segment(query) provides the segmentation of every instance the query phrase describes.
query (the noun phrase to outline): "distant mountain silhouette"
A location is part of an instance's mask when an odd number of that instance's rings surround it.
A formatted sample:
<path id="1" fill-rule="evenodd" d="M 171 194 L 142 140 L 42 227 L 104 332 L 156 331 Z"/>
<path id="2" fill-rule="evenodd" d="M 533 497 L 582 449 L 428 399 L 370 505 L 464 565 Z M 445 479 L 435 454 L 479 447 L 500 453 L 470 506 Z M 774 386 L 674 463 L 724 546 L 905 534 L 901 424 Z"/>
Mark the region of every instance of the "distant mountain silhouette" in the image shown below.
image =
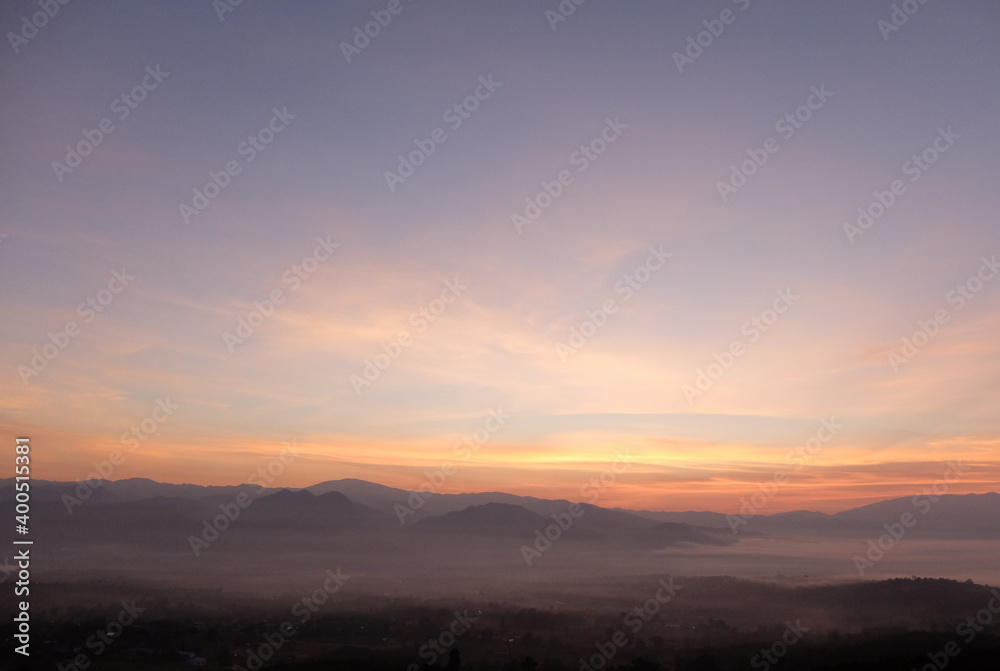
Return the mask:
<path id="1" fill-rule="evenodd" d="M 916 521 L 907 531 L 908 537 L 916 539 L 1000 539 L 1000 493 L 990 492 L 984 494 L 944 495 L 935 498 L 921 493 L 914 496 L 886 500 L 832 514 L 804 510 L 770 514 L 760 514 L 747 519 L 745 525 L 737 525 L 741 536 L 805 536 L 827 538 L 841 538 L 877 536 L 885 532 L 883 525 L 897 523 L 905 513 L 910 513 Z M 644 511 L 631 511 L 638 516 L 654 520 L 687 524 L 701 527 L 730 530 L 730 515 L 706 511 L 668 512 Z"/>
<path id="2" fill-rule="evenodd" d="M 464 493 L 458 494 L 438 493 L 427 497 L 404 490 L 356 479 L 344 479 L 320 483 L 307 488 L 315 494 L 332 491 L 341 492 L 354 501 L 389 514 L 396 515 L 395 505 L 411 506 L 412 515 L 406 515 L 406 519 L 411 522 L 424 518 L 462 510 L 471 506 L 483 505 L 489 503 L 502 503 L 520 506 L 538 514 L 547 516 L 560 510 L 565 510 L 570 502 L 565 500 L 554 500 L 523 496 L 500 492 Z M 419 496 L 420 505 L 414 506 L 410 504 Z"/>
<path id="3" fill-rule="evenodd" d="M 357 479 L 345 479 L 340 480 L 323 482 L 309 487 L 305 490 L 317 496 L 335 493 L 345 496 L 352 501 L 389 515 L 394 515 L 393 505 L 405 500 L 408 495 L 407 491 Z"/>
<path id="4" fill-rule="evenodd" d="M 530 538 L 537 528 L 546 526 L 547 522 L 545 518 L 522 507 L 503 503 L 488 503 L 482 505 L 470 506 L 462 510 L 449 512 L 437 517 L 430 517 L 420 520 L 413 525 L 413 530 L 426 533 L 492 536 L 500 535 Z"/>
<path id="5" fill-rule="evenodd" d="M 307 490 L 295 490 L 283 489 L 276 492 L 261 495 L 242 513 L 248 524 L 261 528 L 274 528 L 286 531 L 293 529 L 342 530 L 375 530 L 391 528 L 394 521 L 386 514 L 355 503 L 339 492 L 331 491 L 318 496 Z"/>
<path id="6" fill-rule="evenodd" d="M 736 542 L 731 533 L 727 531 L 721 534 L 715 533 L 711 530 L 678 523 L 665 522 L 654 526 L 643 533 L 641 537 L 643 544 L 653 547 L 664 547 L 682 544 L 723 546 L 732 544 Z"/>
<path id="7" fill-rule="evenodd" d="M 579 516 L 567 519 L 565 507 L 558 513 L 567 537 L 579 542 L 624 544 L 652 549 L 685 543 L 692 544 L 725 545 L 734 542 L 733 536 L 719 538 L 689 525 L 670 523 L 659 523 L 620 511 L 604 509 L 588 504 L 580 504 Z M 505 537 L 514 536 L 523 540 L 533 540 L 536 532 L 561 522 L 553 517 L 540 515 L 521 506 L 503 503 L 488 503 L 419 520 L 412 527 L 415 532 L 449 535 L 493 537 Z"/>
<path id="8" fill-rule="evenodd" d="M 391 532 L 417 525 L 420 533 L 485 536 L 528 534 L 553 523 L 551 515 L 565 514 L 570 502 L 494 492 L 459 494 L 437 494 L 424 498 L 407 491 L 356 479 L 328 481 L 303 489 L 269 489 L 247 484 L 236 486 L 208 486 L 161 483 L 141 477 L 115 481 L 95 481 L 96 486 L 35 480 L 32 489 L 32 512 L 51 520 L 50 529 L 74 538 L 92 524 L 102 528 L 91 533 L 90 538 L 109 538 L 125 533 L 148 538 L 151 534 L 178 531 L 219 514 L 219 505 L 229 505 L 242 493 L 254 501 L 242 514 L 247 528 L 280 530 L 375 531 Z M 912 514 L 916 522 L 907 532 L 910 538 L 939 539 L 1000 539 L 1000 492 L 980 494 L 925 496 L 891 499 L 832 514 L 805 510 L 749 517 L 739 527 L 739 537 L 766 536 L 781 537 L 866 538 L 882 534 L 884 525 L 898 522 L 904 514 Z M 729 527 L 734 516 L 713 512 L 669 512 L 604 508 L 589 504 L 579 504 L 584 514 L 573 522 L 574 539 L 616 541 L 646 547 L 683 543 L 724 544 L 737 539 Z M 13 478 L 0 480 L 0 501 L 8 502 L 14 499 Z M 401 505 L 411 512 L 400 525 L 397 513 Z M 74 514 L 66 513 L 68 500 Z"/>
<path id="9" fill-rule="evenodd" d="M 218 497 L 231 499 L 241 492 L 256 494 L 261 488 L 255 485 L 247 484 L 232 486 L 205 486 L 190 484 L 179 484 L 161 483 L 147 478 L 131 478 L 116 481 L 97 479 L 83 483 L 77 482 L 62 482 L 32 479 L 32 501 L 36 503 L 51 501 L 63 502 L 63 495 L 84 500 L 103 503 L 137 501 L 158 497 L 170 498 L 199 499 Z M 9 478 L 0 480 L 0 501 L 12 499 L 14 493 L 11 487 L 14 479 Z"/>
<path id="10" fill-rule="evenodd" d="M 987 538 L 1000 539 L 1000 493 L 991 492 L 982 494 L 946 495 L 935 497 L 922 494 L 909 498 L 892 499 L 837 513 L 831 517 L 839 521 L 880 528 L 884 523 L 896 523 L 905 513 L 910 513 L 917 521 L 907 533 L 914 538 L 970 539 L 975 538 Z"/>

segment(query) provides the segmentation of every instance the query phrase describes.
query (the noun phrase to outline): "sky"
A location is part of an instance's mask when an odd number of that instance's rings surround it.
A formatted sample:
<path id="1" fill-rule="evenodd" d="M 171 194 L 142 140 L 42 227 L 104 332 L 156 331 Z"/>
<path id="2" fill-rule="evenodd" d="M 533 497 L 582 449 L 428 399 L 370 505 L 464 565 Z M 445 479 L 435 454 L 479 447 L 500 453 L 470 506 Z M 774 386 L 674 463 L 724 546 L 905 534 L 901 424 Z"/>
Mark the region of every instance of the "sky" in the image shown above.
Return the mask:
<path id="1" fill-rule="evenodd" d="M 166 482 L 236 485 L 270 464 L 274 486 L 301 487 L 342 477 L 444 492 L 498 491 L 575 500 L 597 478 L 600 505 L 656 510 L 735 510 L 761 486 L 770 491 L 765 513 L 801 509 L 833 511 L 924 491 L 960 460 L 967 468 L 952 494 L 1000 489 L 1000 266 L 997 127 L 1000 9 L 994 2 L 728 2 L 337 2 L 70 2 L 46 17 L 36 2 L 17 0 L 0 9 L 3 132 L 0 138 L 0 434 L 31 437 L 34 478 L 66 481 L 144 477 Z M 299 454 L 276 462 L 290 444 Z"/>

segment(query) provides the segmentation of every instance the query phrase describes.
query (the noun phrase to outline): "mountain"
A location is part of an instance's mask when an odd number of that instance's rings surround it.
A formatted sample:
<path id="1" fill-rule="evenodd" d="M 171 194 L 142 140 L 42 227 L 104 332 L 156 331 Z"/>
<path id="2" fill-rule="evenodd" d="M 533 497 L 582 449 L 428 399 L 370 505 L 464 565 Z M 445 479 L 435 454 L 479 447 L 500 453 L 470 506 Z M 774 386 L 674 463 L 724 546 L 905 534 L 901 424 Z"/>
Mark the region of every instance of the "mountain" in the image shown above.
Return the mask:
<path id="1" fill-rule="evenodd" d="M 546 527 L 547 519 L 541 516 L 517 505 L 501 503 L 488 503 L 482 505 L 470 506 L 462 510 L 449 512 L 437 517 L 428 517 L 414 523 L 411 528 L 416 532 L 438 534 L 489 536 L 516 536 L 531 539 L 536 529 Z"/>
<path id="2" fill-rule="evenodd" d="M 116 481 L 102 480 L 80 483 L 32 480 L 32 512 L 52 518 L 52 529 L 62 529 L 70 518 L 83 526 L 100 518 L 108 529 L 133 532 L 179 527 L 211 518 L 242 494 L 255 502 L 245 512 L 246 524 L 260 529 L 390 530 L 428 521 L 420 527 L 423 532 L 445 533 L 449 529 L 465 529 L 464 533 L 482 535 L 492 528 L 499 534 L 525 528 L 529 534 L 552 523 L 552 515 L 564 515 L 571 502 L 493 492 L 423 495 L 357 479 L 344 479 L 319 483 L 305 489 L 270 489 L 248 484 L 233 486 L 207 486 L 161 483 L 143 477 Z M 649 545 L 683 543 L 729 543 L 741 537 L 871 538 L 885 533 L 884 525 L 895 525 L 908 513 L 916 520 L 906 531 L 914 539 L 1000 539 L 1000 493 L 929 496 L 925 495 L 887 500 L 833 514 L 799 511 L 743 517 L 704 511 L 673 512 L 603 508 L 589 504 L 578 504 L 585 513 L 574 522 L 576 538 L 613 539 Z M 0 480 L 0 501 L 9 502 L 14 498 L 13 478 Z M 730 522 L 741 522 L 733 535 Z"/>
<path id="3" fill-rule="evenodd" d="M 635 515 L 658 521 L 679 523 L 706 528 L 723 529 L 730 532 L 730 520 L 735 520 L 739 536 L 809 537 L 830 538 L 868 538 L 885 533 L 884 525 L 898 523 L 904 514 L 911 514 L 915 521 L 907 530 L 908 537 L 926 539 L 1000 539 L 1000 493 L 990 492 L 985 494 L 943 495 L 924 494 L 882 501 L 832 514 L 804 510 L 752 516 L 739 523 L 740 516 L 709 512 L 694 512 L 631 511 Z"/>
<path id="4" fill-rule="evenodd" d="M 443 575 L 456 595 L 509 581 L 596 576 L 729 575 L 778 576 L 796 574 L 800 578 L 859 576 L 851 557 L 909 513 L 915 517 L 902 548 L 885 552 L 892 558 L 872 570 L 884 575 L 940 574 L 941 556 L 952 557 L 949 578 L 988 577 L 1000 532 L 1000 494 L 940 496 L 937 500 L 904 498 L 880 502 L 835 514 L 799 511 L 752 517 L 733 534 L 725 515 L 714 513 L 655 513 L 490 492 L 420 497 L 416 514 L 399 519 L 394 507 L 408 504 L 411 493 L 358 480 L 333 481 L 305 489 L 174 485 L 136 479 L 102 483 L 95 490 L 79 483 L 32 482 L 30 528 L 39 550 L 37 565 L 53 575 L 104 576 L 111 565 L 126 578 L 213 588 L 219 583 L 273 585 L 277 575 L 293 575 L 308 585 L 315 573 L 342 566 L 356 583 L 379 594 L 397 595 L 414 590 L 434 594 Z M 0 501 L 12 509 L 13 482 L 0 482 Z M 910 539 L 949 539 L 928 549 Z M 64 497 L 80 497 L 89 494 L 68 508 Z"/>
<path id="5" fill-rule="evenodd" d="M 896 524 L 908 513 L 914 520 L 907 533 L 916 538 L 968 539 L 975 538 L 987 538 L 1000 539 L 1000 493 L 990 492 L 983 494 L 948 495 L 919 494 L 913 497 L 887 500 L 837 513 L 832 516 L 836 520 L 854 524 L 881 528 L 883 524 Z"/>
<path id="6" fill-rule="evenodd" d="M 31 504 L 31 526 L 33 539 L 44 544 L 72 548 L 82 545 L 101 544 L 139 545 L 152 548 L 181 547 L 188 534 L 197 533 L 203 520 L 210 518 L 213 512 L 208 503 L 188 499 L 156 496 L 136 501 L 100 503 L 91 499 L 73 508 L 70 514 L 63 502 L 49 501 Z"/>
<path id="7" fill-rule="evenodd" d="M 246 520 L 246 524 L 258 529 L 271 528 L 285 532 L 292 530 L 352 531 L 378 531 L 392 528 L 392 519 L 384 513 L 353 502 L 341 493 L 332 491 L 317 496 L 308 490 L 297 490 L 284 489 L 257 497 L 245 510 L 242 515 Z"/>
<path id="8" fill-rule="evenodd" d="M 321 483 L 306 488 L 314 494 L 336 491 L 348 496 L 351 500 L 398 517 L 397 505 L 405 508 L 404 518 L 410 523 L 424 518 L 459 511 L 469 507 L 493 503 L 501 503 L 520 506 L 540 515 L 549 515 L 565 508 L 571 503 L 566 500 L 550 500 L 499 492 L 463 493 L 458 494 L 438 493 L 426 495 L 356 479 L 343 479 Z"/>
<path id="9" fill-rule="evenodd" d="M 232 499 L 239 493 L 243 492 L 255 496 L 262 488 L 251 484 L 244 484 L 232 486 L 205 486 L 190 484 L 178 484 L 162 483 L 144 478 L 130 478 L 117 481 L 98 479 L 82 482 L 63 482 L 31 479 L 32 502 L 62 501 L 64 495 L 83 501 L 104 503 L 136 501 L 157 497 L 189 499 L 193 500 L 214 497 L 220 497 Z M 12 500 L 14 496 L 13 478 L 0 479 L 0 501 Z"/>
<path id="10" fill-rule="evenodd" d="M 597 545 L 654 549 L 683 544 L 698 545 L 729 545 L 736 541 L 731 535 L 721 537 L 713 536 L 710 530 L 705 530 L 682 524 L 660 523 L 617 510 L 610 510 L 587 504 L 579 504 L 579 516 L 571 516 L 565 508 L 552 516 L 543 516 L 520 506 L 504 503 L 487 503 L 419 520 L 411 526 L 414 533 L 433 534 L 440 536 L 474 537 L 514 537 L 527 542 L 533 541 L 539 531 L 545 534 L 550 526 L 560 526 L 560 537 L 564 535 L 573 542 L 583 542 Z"/>
<path id="11" fill-rule="evenodd" d="M 392 506 L 398 502 L 404 502 L 409 495 L 408 491 L 362 480 L 350 478 L 319 483 L 306 488 L 311 494 L 320 495 L 332 492 L 337 492 L 356 502 L 377 510 L 392 514 Z"/>
<path id="12" fill-rule="evenodd" d="M 642 544 L 652 548 L 658 548 L 682 545 L 696 545 L 727 546 L 736 543 L 737 539 L 728 531 L 720 533 L 716 530 L 676 523 L 666 522 L 658 524 L 644 532 L 639 539 Z"/>

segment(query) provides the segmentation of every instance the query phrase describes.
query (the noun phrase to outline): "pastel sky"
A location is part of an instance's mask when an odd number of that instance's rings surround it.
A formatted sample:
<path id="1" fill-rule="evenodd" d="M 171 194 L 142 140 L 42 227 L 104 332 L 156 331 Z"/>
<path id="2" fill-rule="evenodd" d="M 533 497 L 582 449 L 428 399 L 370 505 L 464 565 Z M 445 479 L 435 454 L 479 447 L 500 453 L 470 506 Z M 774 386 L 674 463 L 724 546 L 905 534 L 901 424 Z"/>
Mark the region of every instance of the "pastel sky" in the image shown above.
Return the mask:
<path id="1" fill-rule="evenodd" d="M 804 508 L 831 511 L 922 491 L 959 459 L 972 467 L 950 492 L 982 492 L 1000 489 L 1000 283 L 990 265 L 1000 252 L 999 5 L 989 0 L 927 3 L 894 19 L 890 1 L 585 2 L 561 22 L 558 2 L 246 2 L 219 16 L 211 2 L 72 2 L 26 39 L 17 39 L 38 4 L 19 0 L 0 9 L 3 128 L 0 167 L 0 424 L 5 441 L 31 436 L 36 479 L 83 480 L 116 449 L 126 456 L 109 477 L 212 484 L 240 484 L 294 440 L 301 454 L 273 483 L 294 488 L 349 476 L 414 490 L 446 460 L 457 464 L 441 491 L 491 491 L 580 499 L 580 488 L 626 451 L 632 461 L 597 502 L 636 508 L 733 511 L 830 420 L 839 427 L 781 487 L 765 513 Z M 434 148 L 402 182 L 385 176 L 421 146 Z M 529 224 L 513 222 L 546 187 L 558 195 Z M 364 370 L 403 331 L 407 343 L 384 370 Z M 269 313 L 241 344 L 225 337 L 259 308 Z M 362 49 L 345 49 L 374 17 L 392 18 Z M 477 430 L 488 439 L 464 461 L 452 446 Z M 188 217 L 212 172 L 226 186 Z M 71 169 L 66 154 L 88 136 L 101 141 Z M 131 452 L 121 436 L 144 421 L 152 430 Z M 921 330 L 933 332 L 906 355 L 901 339 Z M 856 230 L 859 206 L 881 215 Z M 735 341 L 729 369 L 711 367 Z M 178 408 L 168 417 L 155 408 L 165 399 Z M 573 327 L 591 335 L 571 347 Z M 490 410 L 509 416 L 498 428 Z"/>

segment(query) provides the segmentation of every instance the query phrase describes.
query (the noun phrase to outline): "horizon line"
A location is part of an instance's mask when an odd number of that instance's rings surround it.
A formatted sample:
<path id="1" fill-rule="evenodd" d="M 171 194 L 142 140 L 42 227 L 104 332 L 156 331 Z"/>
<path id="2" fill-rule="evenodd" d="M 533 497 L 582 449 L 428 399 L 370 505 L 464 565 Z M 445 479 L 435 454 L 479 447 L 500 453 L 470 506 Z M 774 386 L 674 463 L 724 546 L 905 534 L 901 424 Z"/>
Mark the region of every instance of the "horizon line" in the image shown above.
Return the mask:
<path id="1" fill-rule="evenodd" d="M 360 482 L 410 494 L 419 493 L 413 490 L 406 490 L 376 482 L 357 478 L 342 478 L 335 480 L 326 480 L 304 487 L 270 487 L 248 482 L 231 485 L 202 485 L 188 482 L 182 483 L 165 482 L 146 477 L 138 476 L 116 480 L 101 478 L 96 481 L 103 483 L 117 483 L 132 480 L 143 480 L 161 485 L 206 488 L 227 488 L 258 487 L 263 490 L 284 491 L 307 491 L 311 488 L 324 484 L 348 481 Z M 499 490 L 491 490 L 476 492 L 432 492 L 432 496 L 444 495 L 449 496 L 501 494 L 514 497 L 547 501 L 575 503 L 589 505 L 607 510 L 617 510 L 641 513 L 703 513 L 721 515 L 741 514 L 737 512 L 723 512 L 712 510 L 659 510 L 628 508 L 620 506 L 606 507 L 585 501 L 574 501 L 564 498 L 545 498 L 534 496 L 515 494 Z M 816 510 L 802 509 L 782 511 L 769 514 L 755 513 L 752 517 L 771 517 L 796 513 L 812 513 L 830 516 L 886 502 L 902 500 L 913 497 L 903 496 L 883 499 L 870 503 L 847 508 L 831 513 Z M 935 495 L 939 498 L 953 497 L 984 496 L 991 494 L 1000 495 L 1000 491 L 990 490 L 985 492 L 947 493 Z M 80 484 L 81 481 L 68 481 L 37 479 L 33 478 L 31 482 L 60 485 Z M 15 477 L 1 478 L 0 482 L 14 481 Z M 340 492 L 354 503 L 359 502 Z M 94 479 L 82 482 L 91 483 Z"/>

